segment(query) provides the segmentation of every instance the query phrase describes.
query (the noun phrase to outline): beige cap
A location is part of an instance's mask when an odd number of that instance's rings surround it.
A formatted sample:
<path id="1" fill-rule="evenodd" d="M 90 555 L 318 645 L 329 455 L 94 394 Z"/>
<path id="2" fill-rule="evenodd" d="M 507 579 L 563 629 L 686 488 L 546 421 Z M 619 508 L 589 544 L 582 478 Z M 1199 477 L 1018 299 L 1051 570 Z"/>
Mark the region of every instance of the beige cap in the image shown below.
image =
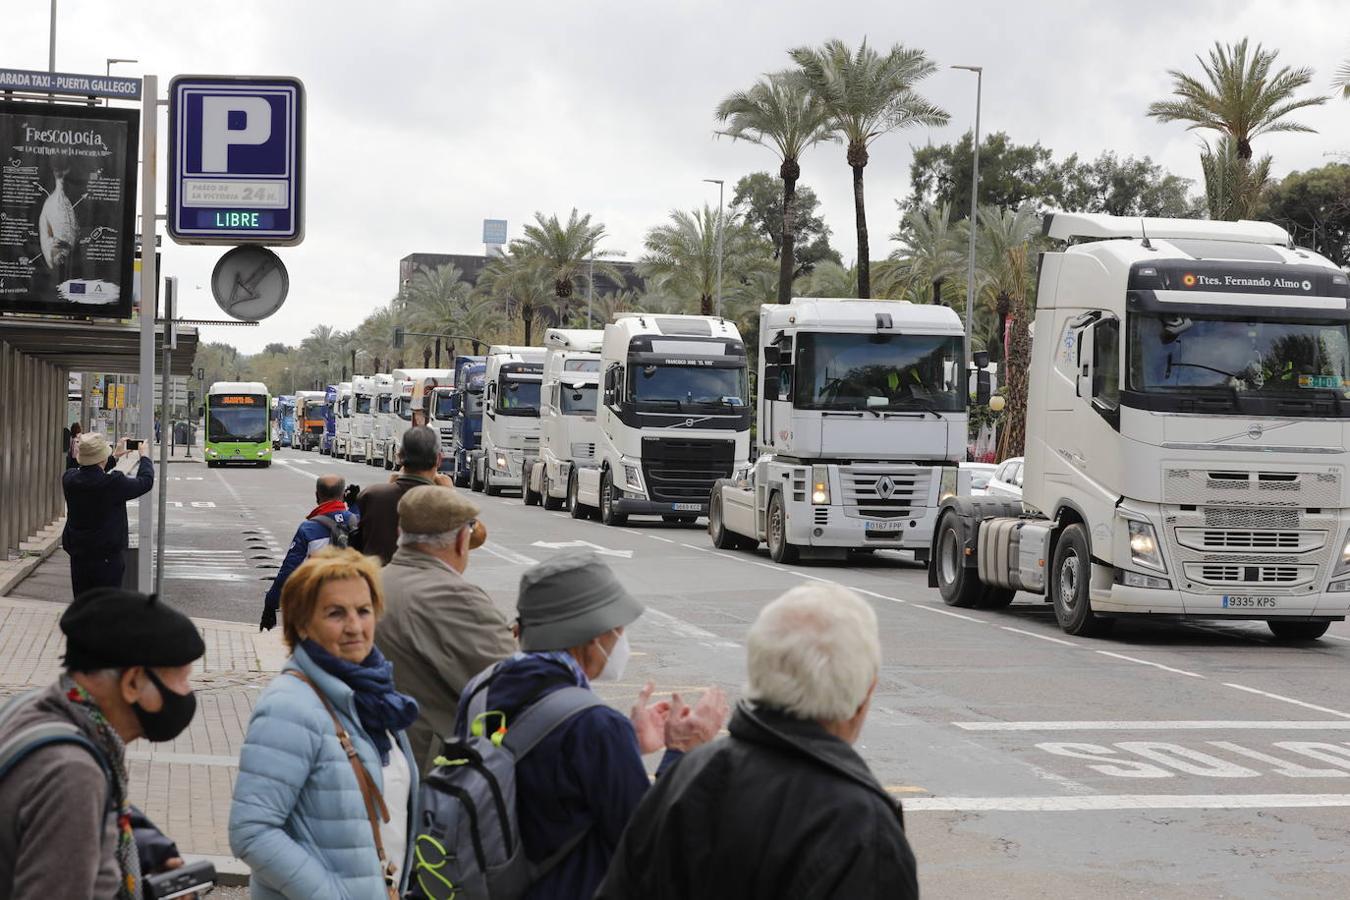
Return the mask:
<path id="1" fill-rule="evenodd" d="M 76 451 L 76 455 L 79 465 L 83 466 L 104 464 L 110 455 L 111 451 L 105 436 L 99 432 L 85 432 L 79 436 Z"/>
<path id="2" fill-rule="evenodd" d="M 398 505 L 399 528 L 405 534 L 419 534 L 430 535 L 456 531 L 477 518 L 480 511 L 475 504 L 451 487 L 426 485 L 413 488 L 404 494 Z"/>

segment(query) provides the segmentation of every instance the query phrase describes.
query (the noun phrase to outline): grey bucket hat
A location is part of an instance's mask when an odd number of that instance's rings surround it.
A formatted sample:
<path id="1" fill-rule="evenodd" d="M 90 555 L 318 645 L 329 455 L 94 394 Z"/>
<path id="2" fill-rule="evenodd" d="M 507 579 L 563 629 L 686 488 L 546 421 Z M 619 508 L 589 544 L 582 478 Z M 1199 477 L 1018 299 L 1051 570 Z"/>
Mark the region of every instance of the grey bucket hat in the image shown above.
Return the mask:
<path id="1" fill-rule="evenodd" d="M 627 592 L 608 566 L 595 553 L 584 552 L 558 556 L 534 566 L 522 575 L 517 608 L 521 631 L 521 649 L 527 652 L 561 650 L 581 645 L 615 628 L 629 625 L 641 615 L 645 607 Z"/>

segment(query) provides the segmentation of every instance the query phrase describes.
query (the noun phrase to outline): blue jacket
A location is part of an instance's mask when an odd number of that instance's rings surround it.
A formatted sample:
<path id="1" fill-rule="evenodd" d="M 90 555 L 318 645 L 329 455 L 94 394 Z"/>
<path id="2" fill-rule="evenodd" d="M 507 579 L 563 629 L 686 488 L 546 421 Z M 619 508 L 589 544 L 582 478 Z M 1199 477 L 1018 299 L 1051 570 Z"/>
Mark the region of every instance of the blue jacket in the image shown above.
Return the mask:
<path id="1" fill-rule="evenodd" d="M 362 794 L 329 715 L 309 685 L 292 676 L 278 675 L 261 694 L 250 720 L 240 757 L 229 821 L 229 839 L 232 852 L 252 869 L 251 894 L 253 898 L 385 900 L 386 894 Z M 383 772 L 377 750 L 358 721 L 351 688 L 313 663 L 303 649 L 298 646 L 284 668 L 302 670 L 325 694 L 347 728 L 361 760 L 382 791 Z M 407 760 L 411 778 L 408 814 L 410 827 L 418 820 L 418 769 L 404 734 L 398 734 L 398 748 Z M 405 877 L 410 868 L 413 845 L 410 837 L 406 857 L 399 861 L 399 873 Z"/>
<path id="2" fill-rule="evenodd" d="M 128 548 L 128 529 L 127 502 L 148 493 L 154 486 L 154 469 L 149 459 L 141 457 L 134 478 L 93 464 L 65 470 L 61 479 L 67 508 L 67 517 L 62 539 L 62 547 L 70 556 L 89 555 L 102 557 L 120 553 Z"/>
<path id="3" fill-rule="evenodd" d="M 585 839 L 524 895 L 524 900 L 568 900 L 591 897 L 606 873 L 624 830 L 650 784 L 630 720 L 606 705 L 583 711 L 545 737 L 516 767 L 517 809 L 523 847 L 531 861 L 543 861 L 583 829 L 591 829 Z M 508 723 L 531 702 L 567 685 L 590 686 L 584 674 L 563 654 L 518 653 L 504 662 L 488 688 L 487 709 L 504 712 Z M 478 681 L 467 684 L 457 717 L 456 734 L 467 737 L 467 699 Z"/>
<path id="4" fill-rule="evenodd" d="M 315 507 L 297 529 L 287 553 L 274 580 L 265 597 L 266 608 L 276 610 L 279 606 L 281 593 L 286 581 L 294 570 L 312 553 L 328 545 L 331 540 L 331 532 L 325 524 L 315 521 L 313 517 L 321 515 L 330 517 L 340 524 L 345 524 L 349 531 L 355 528 L 360 517 L 348 509 L 342 500 L 333 500 Z"/>

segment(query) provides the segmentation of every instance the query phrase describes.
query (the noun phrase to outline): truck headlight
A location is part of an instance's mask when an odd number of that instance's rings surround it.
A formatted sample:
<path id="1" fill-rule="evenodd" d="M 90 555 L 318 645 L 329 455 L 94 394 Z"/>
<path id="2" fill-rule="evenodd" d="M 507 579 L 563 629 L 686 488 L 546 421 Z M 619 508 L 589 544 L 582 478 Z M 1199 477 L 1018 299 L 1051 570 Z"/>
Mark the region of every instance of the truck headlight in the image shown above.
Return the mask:
<path id="1" fill-rule="evenodd" d="M 812 486 L 811 499 L 812 505 L 828 505 L 830 501 L 830 493 L 828 467 L 816 465 L 811 467 Z"/>
<path id="2" fill-rule="evenodd" d="M 625 463 L 622 465 L 625 483 L 625 490 L 638 493 L 643 493 L 643 486 L 640 471 L 637 465 Z"/>
<path id="3" fill-rule="evenodd" d="M 958 469 L 947 467 L 942 470 L 940 481 L 939 503 L 943 502 L 950 497 L 956 496 L 958 489 Z"/>
<path id="4" fill-rule="evenodd" d="M 1350 574 L 1350 533 L 1347 533 L 1343 546 L 1341 555 L 1332 572 L 1331 578 L 1336 579 Z M 1341 585 L 1328 585 L 1328 591 L 1345 591 L 1350 590 L 1350 578 Z"/>
<path id="5" fill-rule="evenodd" d="M 502 470 L 507 469 L 507 456 L 498 454 L 495 459 L 495 468 Z"/>
<path id="6" fill-rule="evenodd" d="M 1150 523 L 1133 519 L 1127 520 L 1131 558 L 1135 564 L 1162 572 L 1166 571 L 1162 558 L 1155 530 Z"/>

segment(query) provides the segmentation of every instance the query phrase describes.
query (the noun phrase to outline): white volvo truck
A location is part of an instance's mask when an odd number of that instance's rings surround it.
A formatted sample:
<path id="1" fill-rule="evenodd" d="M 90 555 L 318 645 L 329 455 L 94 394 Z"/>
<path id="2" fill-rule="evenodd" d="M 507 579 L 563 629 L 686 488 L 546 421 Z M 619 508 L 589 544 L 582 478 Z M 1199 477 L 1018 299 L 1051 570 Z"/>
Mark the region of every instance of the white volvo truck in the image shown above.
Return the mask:
<path id="1" fill-rule="evenodd" d="M 542 504 L 548 511 L 564 508 L 572 470 L 596 465 L 597 405 L 600 363 L 604 332 L 600 330 L 572 330 L 549 328 L 544 336 L 545 356 L 541 391 L 539 456 L 525 470 L 522 494 L 525 505 Z"/>
<path id="2" fill-rule="evenodd" d="M 744 478 L 716 483 L 709 513 L 709 533 L 716 547 L 752 549 L 764 540 L 776 562 L 793 562 L 803 550 L 819 553 L 888 549 L 911 550 L 921 562 L 927 559 L 940 501 L 969 489 L 969 472 L 958 468 L 967 446 L 967 390 L 964 376 L 963 323 L 951 308 L 902 302 L 796 298 L 788 305 L 762 305 L 759 326 L 758 437 L 760 456 Z"/>
<path id="3" fill-rule="evenodd" d="M 352 379 L 352 394 L 350 406 L 350 436 L 344 457 L 349 461 L 364 461 L 368 456 L 373 426 L 373 412 L 375 389 L 375 376 L 354 375 Z"/>
<path id="4" fill-rule="evenodd" d="M 631 515 L 661 516 L 665 521 L 690 522 L 707 513 L 714 482 L 743 472 L 748 465 L 750 420 L 745 347 L 733 322 L 714 317 L 636 313 L 619 315 L 603 332 L 601 393 L 595 467 L 575 470 L 569 484 L 568 497 L 573 517 L 581 518 L 596 510 L 604 524 L 620 525 Z"/>
<path id="5" fill-rule="evenodd" d="M 1055 213 L 1044 222 L 1048 237 L 1079 243 L 1041 257 L 1026 427 L 1023 506 L 994 498 L 960 497 L 947 502 L 935 538 L 928 579 L 950 606 L 1004 606 L 1017 591 L 1046 595 L 1063 630 L 1076 636 L 1102 633 L 1120 616 L 1264 620 L 1278 639 L 1315 639 L 1350 608 L 1350 481 L 1346 476 L 1350 433 L 1350 289 L 1346 274 L 1321 255 L 1294 247 L 1284 229 L 1267 223 L 1150 219 Z"/>
<path id="6" fill-rule="evenodd" d="M 389 439 L 394 429 L 395 420 L 394 401 L 397 390 L 397 385 L 392 373 L 377 373 L 374 377 L 374 394 L 372 404 L 372 427 L 365 460 L 368 465 L 382 465 L 386 457 Z"/>
<path id="7" fill-rule="evenodd" d="M 472 483 L 491 496 L 499 495 L 504 488 L 521 487 L 523 460 L 537 456 L 539 440 L 539 407 L 544 351 L 541 347 L 490 346 L 486 359 L 485 386 L 483 399 L 482 452 L 476 461 L 478 469 Z"/>
<path id="8" fill-rule="evenodd" d="M 341 382 L 337 386 L 334 408 L 334 438 L 330 456 L 346 458 L 350 451 L 351 442 L 352 386 L 350 382 Z"/>

